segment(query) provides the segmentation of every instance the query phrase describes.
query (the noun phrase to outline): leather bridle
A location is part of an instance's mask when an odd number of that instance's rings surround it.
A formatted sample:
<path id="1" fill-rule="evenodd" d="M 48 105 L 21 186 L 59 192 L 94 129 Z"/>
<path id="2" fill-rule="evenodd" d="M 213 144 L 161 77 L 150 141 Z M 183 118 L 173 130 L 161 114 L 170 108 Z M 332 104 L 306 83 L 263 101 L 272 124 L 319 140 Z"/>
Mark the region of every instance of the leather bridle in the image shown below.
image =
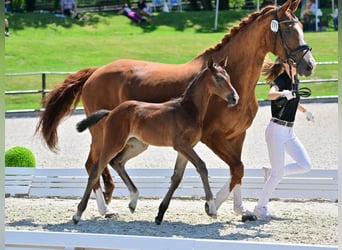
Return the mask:
<path id="1" fill-rule="evenodd" d="M 292 50 L 289 47 L 286 42 L 286 38 L 285 40 L 284 37 L 280 24 L 287 23 L 294 23 L 292 24 L 298 23 L 298 19 L 296 17 L 290 20 L 279 21 L 278 15 L 278 11 L 279 7 L 278 6 L 275 12 L 275 18 L 271 23 L 271 29 L 274 33 L 275 38 L 274 39 L 274 47 L 273 51 L 275 52 L 276 43 L 278 35 L 279 34 L 281 45 L 285 52 L 286 56 L 286 61 L 289 65 L 294 66 L 295 66 L 300 63 L 300 62 L 307 53 L 313 49 L 308 45 L 307 44 L 301 45 L 296 48 Z M 300 58 L 296 59 L 296 55 L 300 52 L 304 51 L 302 52 L 304 52 Z"/>

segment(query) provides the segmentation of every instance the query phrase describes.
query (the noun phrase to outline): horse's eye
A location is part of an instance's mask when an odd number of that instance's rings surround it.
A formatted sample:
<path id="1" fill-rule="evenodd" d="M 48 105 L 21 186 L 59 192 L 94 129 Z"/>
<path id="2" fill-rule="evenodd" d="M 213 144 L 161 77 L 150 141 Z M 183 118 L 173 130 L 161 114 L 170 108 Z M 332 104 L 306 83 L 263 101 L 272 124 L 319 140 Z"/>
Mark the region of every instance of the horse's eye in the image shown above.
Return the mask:
<path id="1" fill-rule="evenodd" d="M 220 75 L 215 75 L 215 79 L 218 83 L 219 82 L 223 80 L 223 77 Z"/>
<path id="2" fill-rule="evenodd" d="M 221 84 L 225 84 L 228 80 L 228 75 L 221 73 L 216 75 L 215 74 L 215 79 L 217 83 Z"/>
<path id="3" fill-rule="evenodd" d="M 291 25 L 293 24 L 289 25 L 285 28 L 285 32 L 286 34 L 290 34 L 292 31 L 292 29 L 293 25 Z"/>

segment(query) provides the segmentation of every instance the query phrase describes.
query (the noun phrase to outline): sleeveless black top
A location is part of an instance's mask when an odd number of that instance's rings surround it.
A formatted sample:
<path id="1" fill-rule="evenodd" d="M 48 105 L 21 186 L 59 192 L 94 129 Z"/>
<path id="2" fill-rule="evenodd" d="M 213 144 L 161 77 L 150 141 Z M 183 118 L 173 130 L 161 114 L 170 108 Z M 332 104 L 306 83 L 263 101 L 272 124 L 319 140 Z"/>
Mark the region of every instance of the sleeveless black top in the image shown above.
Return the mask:
<path id="1" fill-rule="evenodd" d="M 271 100 L 271 109 L 272 117 L 282 120 L 290 122 L 294 122 L 295 121 L 295 117 L 297 110 L 298 105 L 300 100 L 300 96 L 296 93 L 296 98 L 289 100 L 288 101 L 286 97 L 280 97 L 275 100 Z M 292 82 L 290 78 L 286 72 L 285 71 L 280 75 L 272 82 L 271 83 L 271 87 L 275 85 L 279 87 L 279 91 L 288 90 L 292 90 L 297 93 L 298 93 L 298 80 L 295 76 L 295 80 L 296 84 L 292 84 Z"/>

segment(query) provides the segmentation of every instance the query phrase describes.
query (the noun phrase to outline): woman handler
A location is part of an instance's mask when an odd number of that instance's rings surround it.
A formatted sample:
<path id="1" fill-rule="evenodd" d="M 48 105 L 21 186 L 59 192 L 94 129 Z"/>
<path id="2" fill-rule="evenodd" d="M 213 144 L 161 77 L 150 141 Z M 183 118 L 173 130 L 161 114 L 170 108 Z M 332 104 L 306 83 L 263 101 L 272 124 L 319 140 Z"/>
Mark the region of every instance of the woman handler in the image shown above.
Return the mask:
<path id="1" fill-rule="evenodd" d="M 267 127 L 265 134 L 271 168 L 263 168 L 265 180 L 265 184 L 258 201 L 255 207 L 254 212 L 258 219 L 271 219 L 271 215 L 267 207 L 270 198 L 273 191 L 281 180 L 283 176 L 308 172 L 311 168 L 311 162 L 307 152 L 302 144 L 294 132 L 294 123 L 297 109 L 305 114 L 308 121 L 313 121 L 314 117 L 312 113 L 306 109 L 299 103 L 300 97 L 298 90 L 298 80 L 295 67 L 283 62 L 279 57 L 274 63 L 270 62 L 266 63 L 263 68 L 263 73 L 268 81 L 271 85 L 268 96 L 271 101 L 271 109 L 272 117 Z M 285 165 L 285 153 L 289 154 L 292 158 L 294 162 Z"/>

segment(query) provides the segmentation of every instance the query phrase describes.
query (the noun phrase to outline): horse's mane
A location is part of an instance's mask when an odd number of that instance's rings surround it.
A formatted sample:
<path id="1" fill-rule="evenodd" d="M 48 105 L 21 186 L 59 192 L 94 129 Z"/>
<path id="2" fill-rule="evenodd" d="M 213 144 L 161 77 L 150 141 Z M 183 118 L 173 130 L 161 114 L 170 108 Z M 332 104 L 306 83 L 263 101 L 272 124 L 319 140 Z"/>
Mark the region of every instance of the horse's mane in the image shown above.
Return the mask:
<path id="1" fill-rule="evenodd" d="M 259 11 L 251 13 L 246 17 L 242 19 L 240 23 L 232 28 L 229 33 L 225 34 L 220 43 L 216 44 L 215 47 L 210 48 L 206 49 L 203 53 L 198 56 L 199 57 L 208 52 L 211 52 L 215 50 L 219 50 L 223 45 L 224 44 L 228 43 L 231 38 L 233 37 L 241 30 L 257 19 L 257 18 L 274 9 L 275 7 L 276 6 L 268 5 Z"/>

